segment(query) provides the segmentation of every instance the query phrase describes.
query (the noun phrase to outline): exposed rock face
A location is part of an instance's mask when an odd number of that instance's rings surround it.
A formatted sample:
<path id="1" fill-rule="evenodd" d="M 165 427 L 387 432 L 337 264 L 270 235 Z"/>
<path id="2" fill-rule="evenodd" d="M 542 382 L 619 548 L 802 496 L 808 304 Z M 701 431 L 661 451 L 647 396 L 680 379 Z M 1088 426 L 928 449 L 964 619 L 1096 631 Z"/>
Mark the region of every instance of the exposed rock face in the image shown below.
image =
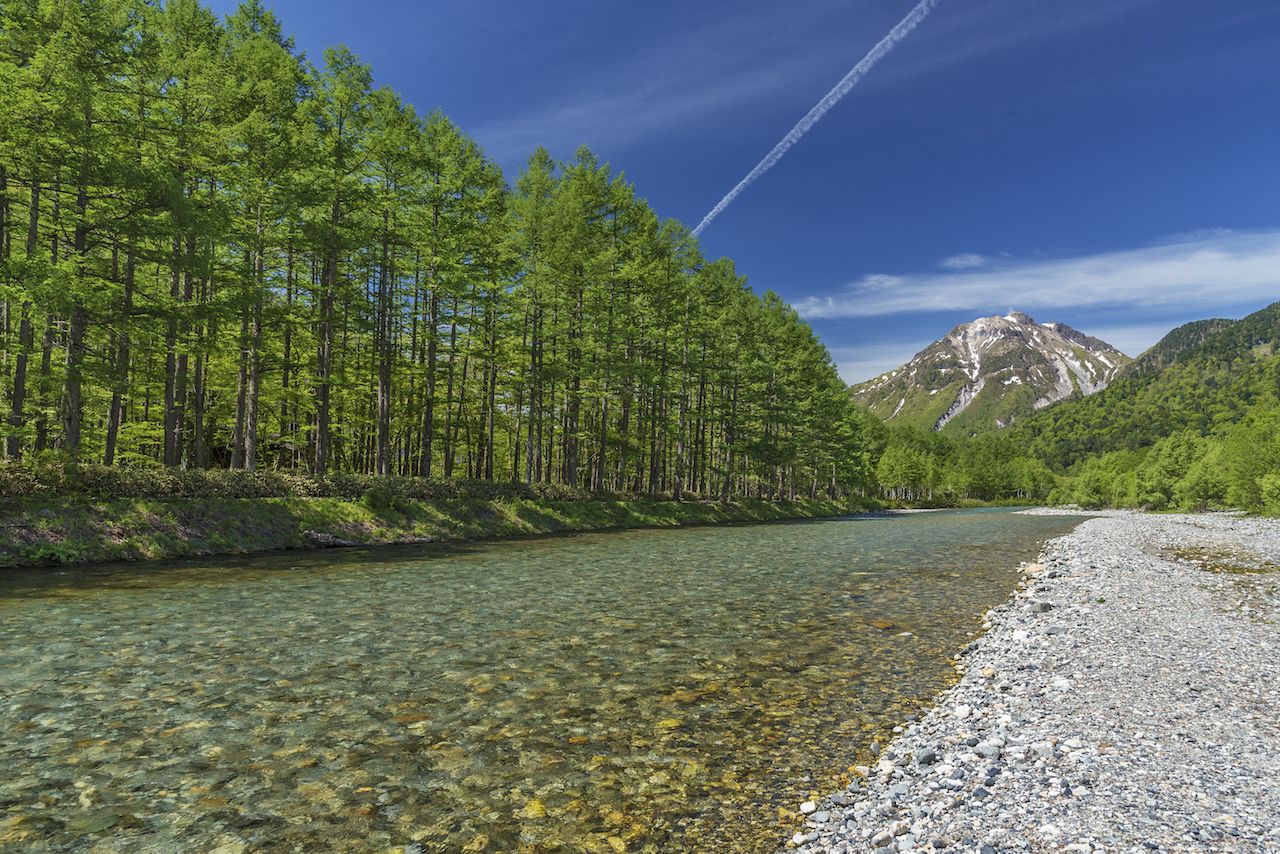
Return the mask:
<path id="1" fill-rule="evenodd" d="M 1104 388 L 1131 359 L 1107 343 L 1060 323 L 1037 323 L 1024 313 L 1014 312 L 1004 316 L 986 317 L 961 325 L 917 355 L 908 364 L 853 388 L 854 398 L 884 419 L 940 431 L 946 426 L 961 432 L 975 433 L 1005 426 L 1021 416 L 1068 397 L 1090 395 Z"/>

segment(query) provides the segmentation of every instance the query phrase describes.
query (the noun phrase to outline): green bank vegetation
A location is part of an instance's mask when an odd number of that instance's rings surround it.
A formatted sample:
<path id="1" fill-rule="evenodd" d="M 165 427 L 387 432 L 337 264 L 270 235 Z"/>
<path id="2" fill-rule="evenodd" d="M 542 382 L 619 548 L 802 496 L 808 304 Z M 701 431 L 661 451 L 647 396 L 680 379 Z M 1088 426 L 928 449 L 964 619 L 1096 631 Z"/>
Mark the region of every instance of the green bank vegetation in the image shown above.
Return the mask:
<path id="1" fill-rule="evenodd" d="M 784 501 L 743 498 L 725 502 L 591 495 L 556 485 L 498 484 L 486 481 L 334 475 L 322 480 L 272 472 L 171 472 L 99 467 L 68 469 L 0 468 L 0 567 L 245 553 L 280 549 L 458 540 L 611 529 L 786 520 L 833 516 L 869 508 L 870 502 L 849 499 Z"/>

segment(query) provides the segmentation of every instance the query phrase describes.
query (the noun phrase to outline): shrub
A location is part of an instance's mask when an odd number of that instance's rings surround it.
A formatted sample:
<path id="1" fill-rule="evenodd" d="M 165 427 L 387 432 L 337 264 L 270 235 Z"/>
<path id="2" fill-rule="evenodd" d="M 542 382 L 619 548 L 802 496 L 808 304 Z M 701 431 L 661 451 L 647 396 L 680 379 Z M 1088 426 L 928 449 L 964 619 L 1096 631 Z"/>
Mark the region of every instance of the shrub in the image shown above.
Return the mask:
<path id="1" fill-rule="evenodd" d="M 408 509 L 407 498 L 394 482 L 380 481 L 372 484 L 367 488 L 363 496 L 363 501 L 370 509 L 380 512 L 394 511 L 403 512 Z"/>
<path id="2" fill-rule="evenodd" d="M 1272 515 L 1280 515 L 1280 473 L 1269 473 L 1260 478 L 1259 483 L 1264 511 Z"/>
<path id="3" fill-rule="evenodd" d="M 359 474 L 338 473 L 319 479 L 303 474 L 269 470 L 253 472 L 234 470 L 183 470 L 167 468 L 111 467 L 96 465 L 73 465 L 51 461 L 28 465 L 0 462 L 0 500 L 64 498 L 251 498 L 330 497 L 364 501 L 381 509 L 403 506 L 405 500 L 471 499 L 476 500 L 520 499 L 543 501 L 562 501 L 601 497 L 584 490 L 557 484 L 532 484 L 454 479 L 383 477 Z"/>

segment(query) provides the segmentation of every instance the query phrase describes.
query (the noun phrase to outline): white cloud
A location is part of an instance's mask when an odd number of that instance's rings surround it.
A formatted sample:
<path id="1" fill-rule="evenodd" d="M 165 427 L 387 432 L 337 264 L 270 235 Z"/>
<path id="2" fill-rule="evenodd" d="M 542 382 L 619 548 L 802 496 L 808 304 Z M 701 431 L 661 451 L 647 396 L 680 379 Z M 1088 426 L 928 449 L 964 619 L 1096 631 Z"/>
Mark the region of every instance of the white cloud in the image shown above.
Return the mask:
<path id="1" fill-rule="evenodd" d="M 1011 305 L 1028 312 L 1049 308 L 1112 307 L 1169 311 L 1192 308 L 1203 317 L 1217 308 L 1280 299 L 1280 230 L 1246 233 L 1232 233 L 1123 251 L 1054 260 L 994 261 L 982 269 L 900 276 L 888 287 L 883 276 L 867 277 L 834 296 L 809 297 L 799 301 L 796 308 L 807 318 L 872 317 L 912 312 L 967 310 L 980 314 L 1003 311 Z"/>
<path id="2" fill-rule="evenodd" d="M 938 265 L 945 269 L 956 270 L 970 269 L 983 266 L 987 263 L 987 259 L 982 255 L 975 253 L 962 253 L 943 259 Z"/>

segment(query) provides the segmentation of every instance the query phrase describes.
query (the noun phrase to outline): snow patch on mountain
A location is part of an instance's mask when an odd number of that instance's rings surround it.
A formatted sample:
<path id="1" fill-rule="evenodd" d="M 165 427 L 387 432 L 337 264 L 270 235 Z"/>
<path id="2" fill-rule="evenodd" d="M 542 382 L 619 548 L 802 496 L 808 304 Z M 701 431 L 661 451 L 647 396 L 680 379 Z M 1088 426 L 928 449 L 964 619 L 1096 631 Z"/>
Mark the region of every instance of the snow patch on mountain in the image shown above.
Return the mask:
<path id="1" fill-rule="evenodd" d="M 983 317 L 959 326 L 901 367 L 854 388 L 855 398 L 887 420 L 901 418 L 918 423 L 927 414 L 929 420 L 919 425 L 939 430 L 981 401 L 983 413 L 990 413 L 991 425 L 965 424 L 975 429 L 1006 425 L 1021 415 L 1075 395 L 1090 395 L 1105 388 L 1130 359 L 1106 343 L 1058 322 L 1037 322 L 1024 313 L 1013 311 L 1003 316 Z M 948 404 L 939 412 L 944 401 L 937 396 L 946 389 Z M 1008 395 L 1022 395 L 1002 402 Z"/>

